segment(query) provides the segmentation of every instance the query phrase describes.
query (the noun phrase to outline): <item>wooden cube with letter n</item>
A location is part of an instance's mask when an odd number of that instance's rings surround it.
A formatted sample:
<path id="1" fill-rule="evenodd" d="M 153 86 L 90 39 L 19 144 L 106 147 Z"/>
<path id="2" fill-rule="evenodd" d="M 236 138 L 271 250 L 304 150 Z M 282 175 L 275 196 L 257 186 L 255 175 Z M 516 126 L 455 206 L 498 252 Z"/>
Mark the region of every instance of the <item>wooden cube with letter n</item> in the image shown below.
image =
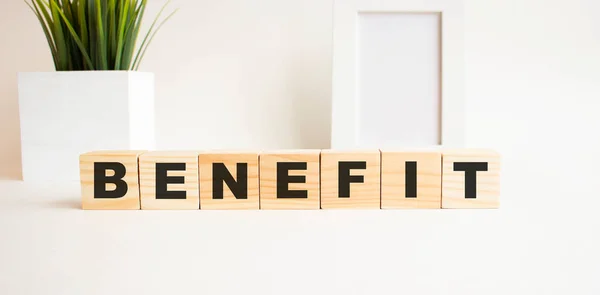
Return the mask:
<path id="1" fill-rule="evenodd" d="M 321 209 L 380 209 L 380 157 L 381 155 L 379 150 L 358 151 L 345 151 L 323 150 L 321 154 Z"/>
<path id="2" fill-rule="evenodd" d="M 131 210 L 140 209 L 140 197 L 138 179 L 138 157 L 144 151 L 96 151 L 85 153 L 80 155 L 80 176 L 82 199 L 82 209 L 127 209 Z"/>
<path id="3" fill-rule="evenodd" d="M 141 209 L 199 209 L 198 152 L 175 151 L 169 152 L 156 152 L 143 153 L 139 158 L 140 172 Z"/>
<path id="4" fill-rule="evenodd" d="M 246 152 L 224 152 L 204 152 L 199 154 L 200 184 L 200 209 L 238 209 L 259 210 L 259 182 L 258 153 Z"/>
<path id="5" fill-rule="evenodd" d="M 381 203 L 381 209 L 422 208 L 441 208 L 442 170 L 442 159 L 441 152 L 435 151 L 392 151 L 382 150 Z"/>
<path id="6" fill-rule="evenodd" d="M 500 181 L 500 156 L 496 151 L 489 150 L 461 149 L 459 150 L 448 150 L 443 152 L 442 199 L 442 208 L 499 208 Z"/>
<path id="7" fill-rule="evenodd" d="M 288 151 L 277 151 L 265 153 L 261 153 L 259 157 L 260 165 L 260 205 L 261 209 L 319 209 L 319 164 L 320 150 L 290 150 Z"/>

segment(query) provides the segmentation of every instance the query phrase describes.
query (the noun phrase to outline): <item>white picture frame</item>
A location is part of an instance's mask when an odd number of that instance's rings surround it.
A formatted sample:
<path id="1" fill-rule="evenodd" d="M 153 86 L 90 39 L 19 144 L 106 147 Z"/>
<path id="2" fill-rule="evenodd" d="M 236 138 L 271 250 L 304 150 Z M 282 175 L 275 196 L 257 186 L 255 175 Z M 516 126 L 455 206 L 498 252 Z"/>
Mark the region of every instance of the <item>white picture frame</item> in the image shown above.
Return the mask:
<path id="1" fill-rule="evenodd" d="M 385 145 L 361 142 L 359 134 L 360 125 L 359 114 L 358 48 L 359 15 L 366 13 L 435 13 L 439 14 L 439 117 L 439 139 L 436 146 L 447 147 L 460 147 L 464 145 L 465 129 L 464 66 L 463 6 L 460 0 L 334 0 L 333 14 L 333 52 L 332 75 L 332 104 L 331 149 L 361 148 L 380 148 L 397 147 L 403 145 L 391 143 Z"/>

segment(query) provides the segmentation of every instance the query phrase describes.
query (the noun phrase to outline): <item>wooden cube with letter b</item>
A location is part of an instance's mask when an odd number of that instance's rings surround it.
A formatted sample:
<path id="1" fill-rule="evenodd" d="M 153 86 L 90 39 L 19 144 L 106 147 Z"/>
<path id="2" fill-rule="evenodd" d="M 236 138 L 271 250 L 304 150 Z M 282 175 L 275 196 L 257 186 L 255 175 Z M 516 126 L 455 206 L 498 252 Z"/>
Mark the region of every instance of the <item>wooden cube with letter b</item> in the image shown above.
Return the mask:
<path id="1" fill-rule="evenodd" d="M 500 156 L 496 151 L 489 150 L 461 149 L 459 150 L 448 150 L 443 152 L 442 159 L 443 164 L 442 187 L 442 208 L 499 208 L 500 180 Z"/>
<path id="2" fill-rule="evenodd" d="M 381 203 L 381 209 L 434 208 L 441 209 L 442 169 L 442 159 L 441 152 L 435 151 L 398 151 L 382 150 Z"/>
<path id="3" fill-rule="evenodd" d="M 234 152 L 220 151 L 218 152 L 204 152 L 199 154 L 200 192 L 200 209 L 238 209 L 259 210 L 259 182 L 258 153 L 248 152 Z"/>
<path id="4" fill-rule="evenodd" d="M 261 153 L 259 157 L 260 165 L 260 209 L 319 209 L 319 187 L 319 166 L 320 150 L 289 150 L 287 151 L 276 151 L 265 153 Z"/>
<path id="5" fill-rule="evenodd" d="M 141 209 L 199 209 L 198 152 L 176 151 L 169 152 L 167 151 L 162 152 L 156 151 L 142 154 L 139 159 L 139 168 L 141 203 Z"/>
<path id="6" fill-rule="evenodd" d="M 80 176 L 82 199 L 82 209 L 127 209 L 131 210 L 140 209 L 140 199 L 138 179 L 138 157 L 144 151 L 96 151 L 85 153 L 80 155 Z"/>
<path id="7" fill-rule="evenodd" d="M 379 150 L 356 151 L 345 151 L 323 150 L 321 154 L 321 208 L 324 209 L 380 209 L 380 157 L 381 155 Z"/>

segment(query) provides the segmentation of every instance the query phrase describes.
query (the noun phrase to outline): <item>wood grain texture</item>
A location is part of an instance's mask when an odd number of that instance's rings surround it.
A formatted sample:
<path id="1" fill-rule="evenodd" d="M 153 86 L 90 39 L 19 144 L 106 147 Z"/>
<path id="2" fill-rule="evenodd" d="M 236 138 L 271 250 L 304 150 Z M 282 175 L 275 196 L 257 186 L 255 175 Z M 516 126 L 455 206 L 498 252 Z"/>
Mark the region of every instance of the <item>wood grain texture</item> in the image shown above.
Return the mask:
<path id="1" fill-rule="evenodd" d="M 323 150 L 321 154 L 321 209 L 380 209 L 380 150 L 350 151 Z M 339 190 L 339 162 L 358 162 L 362 161 L 366 162 L 366 169 L 350 169 L 350 175 L 359 176 L 364 176 L 364 183 L 350 183 L 350 197 L 340 197 Z"/>
<path id="2" fill-rule="evenodd" d="M 165 151 L 163 152 L 150 152 L 142 154 L 139 159 L 140 186 L 141 198 L 141 209 L 146 210 L 158 209 L 175 210 L 192 209 L 199 210 L 199 188 L 198 165 L 198 152 L 176 151 L 169 152 Z M 185 163 L 185 171 L 168 171 L 167 176 L 184 176 L 184 184 L 167 184 L 167 191 L 186 191 L 186 199 L 156 199 L 156 163 Z"/>
<path id="3" fill-rule="evenodd" d="M 500 167 L 501 157 L 496 151 L 489 150 L 461 149 L 459 150 L 449 150 L 443 151 L 442 160 L 443 164 L 442 177 L 442 208 L 499 208 L 500 182 Z M 461 171 L 454 171 L 454 162 L 483 162 L 488 163 L 488 171 L 478 171 L 476 174 L 476 198 L 472 199 L 465 198 L 465 172 Z"/>
<path id="4" fill-rule="evenodd" d="M 202 210 L 211 209 L 236 209 L 259 210 L 259 183 L 258 152 L 204 152 L 199 154 L 200 192 L 200 207 Z M 237 177 L 237 163 L 245 163 L 247 166 L 247 199 L 236 199 L 233 193 L 226 183 L 223 183 L 223 199 L 213 199 L 213 163 L 223 163 L 231 175 L 236 181 L 240 181 Z"/>
<path id="5" fill-rule="evenodd" d="M 260 209 L 319 209 L 320 205 L 319 160 L 320 150 L 289 150 L 287 151 L 277 151 L 261 153 L 259 157 L 260 165 Z M 305 183 L 288 183 L 288 190 L 303 190 L 307 191 L 307 198 L 277 198 L 277 162 L 306 162 L 306 170 L 290 170 L 289 175 L 305 177 Z"/>
<path id="6" fill-rule="evenodd" d="M 144 151 L 95 151 L 81 154 L 79 158 L 80 166 L 80 179 L 81 187 L 82 209 L 91 210 L 140 210 L 140 198 L 138 176 L 138 157 Z M 110 199 L 104 199 L 94 198 L 94 162 L 118 162 L 125 166 L 126 172 L 123 179 L 127 184 L 127 192 L 122 198 Z M 105 186 L 107 190 L 114 190 L 117 185 L 109 183 Z M 114 172 L 107 171 L 105 175 L 114 175 Z"/>
<path id="7" fill-rule="evenodd" d="M 390 151 L 382 150 L 381 201 L 382 209 L 434 208 L 441 209 L 442 163 L 441 152 L 397 151 Z M 416 162 L 416 198 L 406 198 L 406 162 Z"/>

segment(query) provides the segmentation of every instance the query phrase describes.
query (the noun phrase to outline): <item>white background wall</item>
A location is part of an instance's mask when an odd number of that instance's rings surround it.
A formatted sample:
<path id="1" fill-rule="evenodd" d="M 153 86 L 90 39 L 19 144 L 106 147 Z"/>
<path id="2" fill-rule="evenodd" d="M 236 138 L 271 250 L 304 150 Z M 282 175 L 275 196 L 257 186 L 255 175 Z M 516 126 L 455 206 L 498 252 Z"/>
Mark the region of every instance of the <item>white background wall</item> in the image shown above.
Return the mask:
<path id="1" fill-rule="evenodd" d="M 161 220 L 145 214 L 141 216 L 46 212 L 44 225 L 34 222 L 38 215 L 24 214 L 21 227 L 3 228 L 7 236 L 1 282 L 10 290 L 33 290 L 37 284 L 62 295 L 87 290 L 117 294 L 121 285 L 146 294 L 172 290 L 211 294 L 550 294 L 599 294 L 600 288 L 596 281 L 600 273 L 599 234 L 600 125 L 600 2 L 591 0 L 465 0 L 467 132 L 467 145 L 493 147 L 503 154 L 502 210 L 490 211 L 402 211 L 233 214 L 165 215 Z M 201 148 L 208 147 L 319 148 L 328 146 L 330 121 L 331 43 L 332 1 L 310 0 L 201 1 L 181 0 L 172 3 L 183 10 L 162 31 L 148 54 L 142 69 L 156 72 L 159 148 Z M 20 178 L 16 71 L 51 71 L 51 60 L 37 22 L 21 1 L 8 0 L 0 11 L 0 177 Z M 109 228 L 47 233 L 52 228 L 67 228 L 75 221 L 85 225 L 95 219 Z M 110 229 L 112 219 L 127 223 L 116 232 Z M 186 233 L 164 226 L 164 222 L 181 226 Z M 99 247 L 109 236 L 116 245 Z M 140 238 L 155 236 L 157 245 Z M 221 130 L 214 129 L 215 120 L 222 120 Z"/>

